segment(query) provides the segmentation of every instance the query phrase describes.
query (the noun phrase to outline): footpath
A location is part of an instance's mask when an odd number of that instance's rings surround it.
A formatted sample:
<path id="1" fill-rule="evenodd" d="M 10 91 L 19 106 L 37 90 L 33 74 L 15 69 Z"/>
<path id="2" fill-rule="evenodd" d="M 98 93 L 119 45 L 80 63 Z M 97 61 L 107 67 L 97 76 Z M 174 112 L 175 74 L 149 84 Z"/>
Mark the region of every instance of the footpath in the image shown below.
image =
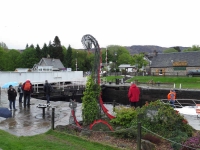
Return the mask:
<path id="1" fill-rule="evenodd" d="M 65 125 L 69 124 L 69 119 L 71 111 L 71 109 L 69 106 L 69 102 L 55 101 L 57 102 L 51 101 L 51 107 L 45 109 L 45 115 L 43 118 L 43 111 L 41 108 L 37 108 L 38 103 L 39 104 L 46 104 L 46 101 L 33 98 L 32 97 L 30 101 L 31 103 L 30 107 L 23 108 L 23 102 L 20 106 L 19 101 L 17 96 L 16 103 L 16 111 L 11 111 L 12 113 L 12 118 L 7 118 L 0 117 L 0 129 L 1 129 L 14 135 L 19 136 L 30 136 L 43 133 L 47 131 L 51 128 L 51 124 L 52 108 L 55 108 L 55 127 L 58 125 Z M 0 100 L 0 107 L 4 107 L 9 108 L 9 103 L 7 95 L 7 91 L 1 91 Z M 82 120 L 82 116 L 81 109 L 82 104 L 77 102 L 76 115 L 78 121 Z"/>

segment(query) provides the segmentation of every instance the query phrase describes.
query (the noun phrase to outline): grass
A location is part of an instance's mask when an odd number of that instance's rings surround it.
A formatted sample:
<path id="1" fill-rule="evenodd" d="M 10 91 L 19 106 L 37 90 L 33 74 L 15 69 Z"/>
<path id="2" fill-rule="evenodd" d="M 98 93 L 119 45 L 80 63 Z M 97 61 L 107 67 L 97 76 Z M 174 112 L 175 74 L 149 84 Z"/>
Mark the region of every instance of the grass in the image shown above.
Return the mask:
<path id="1" fill-rule="evenodd" d="M 135 76 L 125 82 L 131 82 L 135 80 L 137 80 L 141 83 L 147 83 L 151 80 L 152 80 L 156 83 L 158 83 L 158 82 L 162 84 L 164 83 L 165 84 L 176 84 L 176 86 L 180 86 L 181 83 L 181 88 L 185 89 L 189 88 L 187 89 L 200 89 L 200 77 L 188 77 L 184 76 L 184 77 L 181 76 L 177 77 L 161 76 Z M 123 76 L 107 76 L 109 77 L 104 77 L 104 80 L 107 80 L 107 82 L 112 81 L 114 82 L 116 78 L 123 78 Z"/>
<path id="2" fill-rule="evenodd" d="M 15 136 L 8 133 L 2 130 L 0 130 L 0 149 L 7 150 L 56 150 L 118 150 L 118 148 L 116 148 L 106 145 L 94 142 L 88 141 L 85 139 L 75 136 L 59 132 L 54 130 L 50 130 L 47 132 L 43 134 L 33 136 L 29 136 L 25 137 L 24 136 L 20 137 Z"/>

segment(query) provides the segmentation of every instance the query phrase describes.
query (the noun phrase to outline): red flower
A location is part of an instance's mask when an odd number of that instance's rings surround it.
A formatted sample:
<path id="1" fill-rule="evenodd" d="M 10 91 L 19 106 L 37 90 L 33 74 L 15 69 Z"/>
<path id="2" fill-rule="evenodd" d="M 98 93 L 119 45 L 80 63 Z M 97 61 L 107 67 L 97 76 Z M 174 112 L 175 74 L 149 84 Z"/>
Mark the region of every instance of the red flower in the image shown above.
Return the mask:
<path id="1" fill-rule="evenodd" d="M 179 111 L 175 110 L 175 113 L 178 114 L 179 114 Z"/>
<path id="2" fill-rule="evenodd" d="M 186 124 L 188 123 L 188 121 L 184 119 L 184 120 L 181 121 Z"/>

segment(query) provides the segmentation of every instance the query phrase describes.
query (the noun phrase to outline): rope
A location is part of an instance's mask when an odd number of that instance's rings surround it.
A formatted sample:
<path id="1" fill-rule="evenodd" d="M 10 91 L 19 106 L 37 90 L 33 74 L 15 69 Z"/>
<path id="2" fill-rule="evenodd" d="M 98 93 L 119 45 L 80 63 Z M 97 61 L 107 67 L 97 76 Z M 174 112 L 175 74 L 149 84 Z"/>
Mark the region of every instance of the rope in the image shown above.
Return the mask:
<path id="1" fill-rule="evenodd" d="M 74 124 L 68 124 L 74 126 L 82 130 L 86 131 L 95 132 L 99 132 L 97 133 L 101 132 L 110 133 L 114 133 L 118 131 L 124 131 L 134 128 L 136 128 L 136 126 L 134 126 L 132 127 L 119 130 L 111 131 L 96 131 L 92 130 L 84 129 Z"/>
<path id="2" fill-rule="evenodd" d="M 180 143 L 178 143 L 176 142 L 161 136 L 156 133 L 153 132 L 142 126 L 142 128 L 151 133 L 159 137 L 171 142 L 175 144 L 177 144 L 191 149 L 196 150 L 196 148 L 194 148 L 184 145 Z"/>

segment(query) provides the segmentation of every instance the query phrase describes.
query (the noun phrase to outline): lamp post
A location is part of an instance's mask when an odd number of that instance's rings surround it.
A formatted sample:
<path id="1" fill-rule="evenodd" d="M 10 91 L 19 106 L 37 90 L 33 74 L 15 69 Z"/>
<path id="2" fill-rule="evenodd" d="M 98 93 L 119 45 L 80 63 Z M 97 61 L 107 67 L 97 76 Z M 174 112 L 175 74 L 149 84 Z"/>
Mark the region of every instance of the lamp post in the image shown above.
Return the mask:
<path id="1" fill-rule="evenodd" d="M 78 51 L 76 54 L 76 72 L 77 70 L 77 59 Z"/>
<path id="2" fill-rule="evenodd" d="M 116 66 L 117 58 L 116 60 L 117 55 L 117 52 L 115 52 L 115 78 L 116 76 Z"/>

